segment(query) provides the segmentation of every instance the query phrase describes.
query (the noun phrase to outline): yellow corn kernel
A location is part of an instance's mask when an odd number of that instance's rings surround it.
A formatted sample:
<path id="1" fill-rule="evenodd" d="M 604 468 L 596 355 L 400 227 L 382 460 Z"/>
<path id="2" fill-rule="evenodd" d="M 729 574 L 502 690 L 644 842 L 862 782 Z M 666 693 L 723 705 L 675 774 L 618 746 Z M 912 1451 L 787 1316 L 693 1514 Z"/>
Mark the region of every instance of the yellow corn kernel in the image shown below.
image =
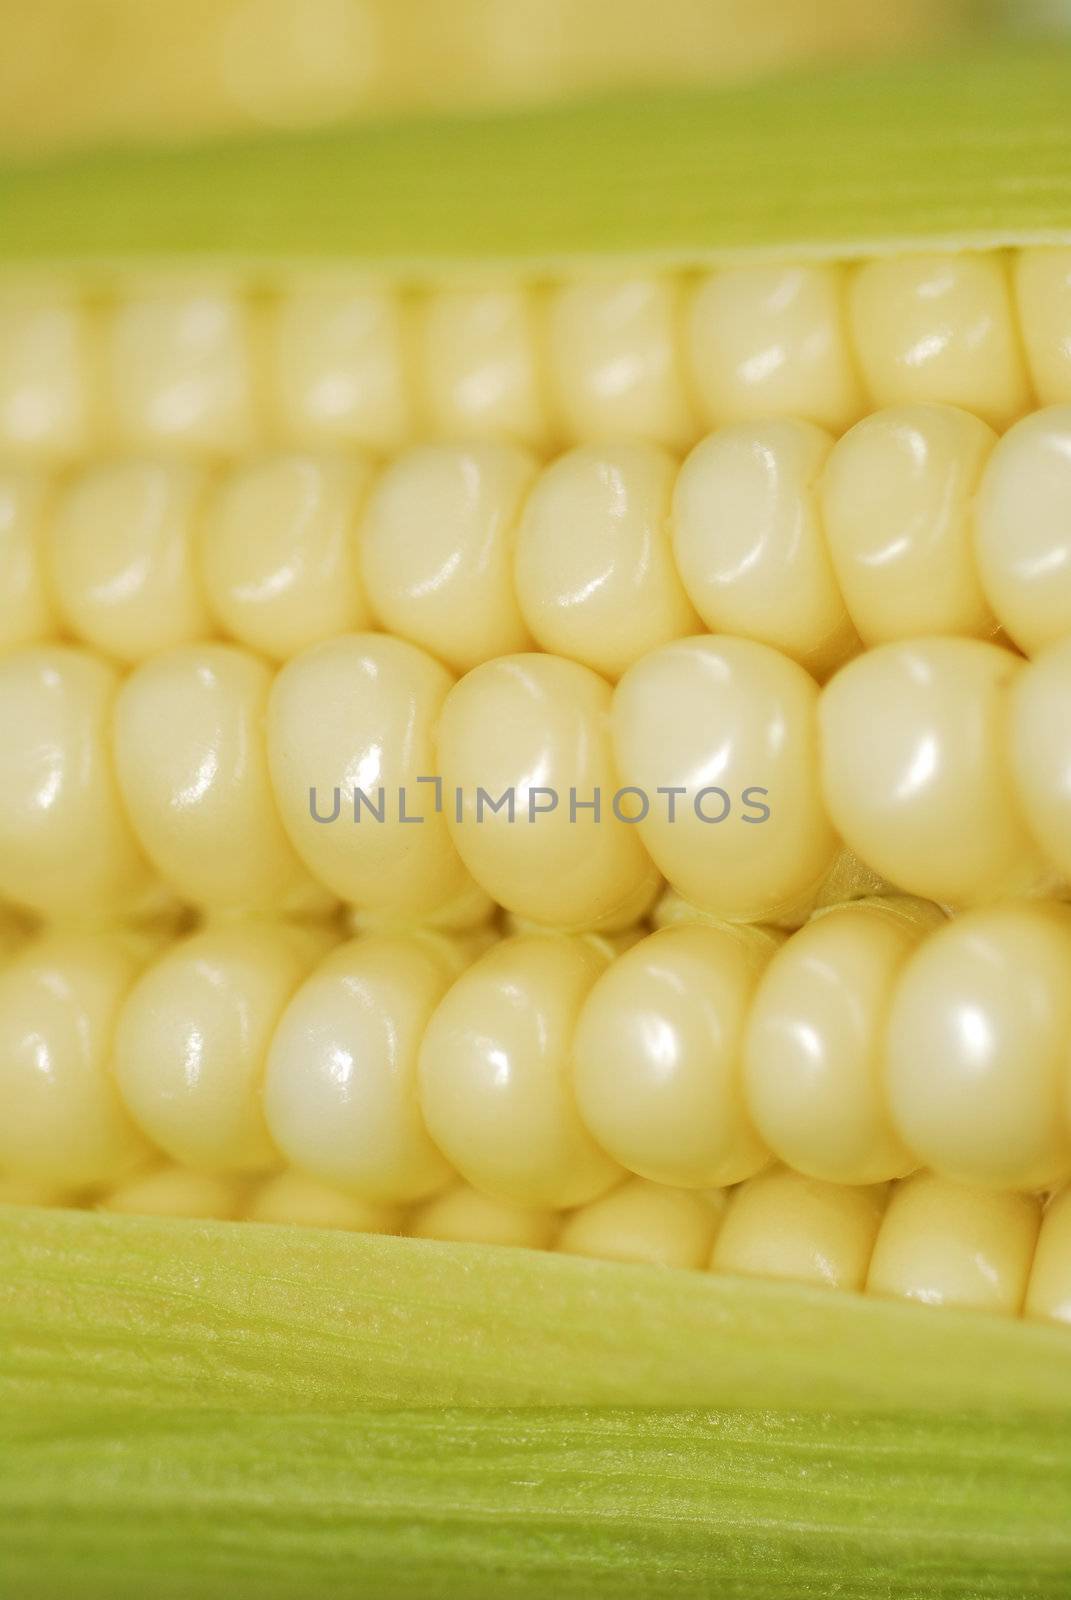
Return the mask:
<path id="1" fill-rule="evenodd" d="M 866 1285 L 870 1294 L 914 1300 L 932 1306 L 967 1307 L 1016 1316 L 1023 1304 L 1040 1221 L 1040 1206 L 1034 1196 L 966 1187 L 923 1171 L 903 1181 L 894 1190 L 877 1237 Z"/>
<path id="2" fill-rule="evenodd" d="M 976 568 L 971 511 L 985 464 L 996 440 L 992 430 L 974 416 L 950 406 L 918 403 L 892 406 L 869 415 L 833 445 L 820 484 L 821 515 L 829 554 L 846 607 L 864 643 L 869 646 L 918 634 L 950 633 L 989 637 L 997 626 Z"/>
<path id="3" fill-rule="evenodd" d="M 687 324 L 687 348 L 691 377 L 707 427 L 779 416 L 797 416 L 837 434 L 858 418 L 864 406 L 847 329 L 844 269 L 834 264 L 744 266 L 724 269 L 698 281 L 691 294 Z"/>
<path id="4" fill-rule="evenodd" d="M 358 285 L 311 285 L 282 293 L 270 331 L 268 390 L 275 430 L 283 440 L 301 448 L 359 446 L 382 455 L 398 449 L 408 441 L 414 430 L 410 340 L 405 310 L 393 291 Z"/>
<path id="5" fill-rule="evenodd" d="M 860 369 L 872 403 L 882 406 L 917 401 L 942 402 L 967 409 L 995 428 L 1007 427 L 1028 409 L 1032 398 L 1011 304 L 1007 259 L 999 252 L 963 254 L 925 254 L 883 258 L 863 264 L 853 273 L 849 287 L 849 320 Z"/>
<path id="6" fill-rule="evenodd" d="M 539 449 L 547 446 L 549 417 L 536 297 L 520 286 L 482 289 L 443 289 L 427 295 L 417 308 L 416 350 L 426 425 L 432 436 L 446 439 L 487 440 L 519 443 Z"/>
<path id="7" fill-rule="evenodd" d="M 8 1111 L 0 1121 L 0 1165 L 11 1177 L 72 1189 L 116 1181 L 146 1160 L 151 1151 L 124 1106 L 110 1072 L 113 1029 L 122 1004 L 142 964 L 131 941 L 119 935 L 52 933 L 31 941 L 0 973 L 0 1097 Z"/>
<path id="8" fill-rule="evenodd" d="M 597 979 L 581 1008 L 572 1047 L 577 1101 L 586 1124 L 604 1149 L 626 1168 L 662 1184 L 705 1189 L 735 1183 L 759 1170 L 770 1158 L 750 1122 L 744 1102 L 741 1059 L 745 1018 L 759 974 L 776 947 L 776 938 L 757 931 L 684 926 L 657 931 L 616 959 Z"/>
<path id="9" fill-rule="evenodd" d="M 560 432 L 568 439 L 595 439 L 636 435 L 671 448 L 685 446 L 696 432 L 685 388 L 681 343 L 682 298 L 679 284 L 670 277 L 613 282 L 579 281 L 552 290 L 547 310 L 547 359 L 554 411 L 560 419 Z"/>
<path id="10" fill-rule="evenodd" d="M 470 1184 L 494 1197 L 543 1208 L 559 1208 L 583 1203 L 609 1188 L 621 1172 L 615 1163 L 599 1149 L 582 1122 L 569 1081 L 569 1053 L 578 1011 L 606 960 L 588 940 L 523 935 L 502 941 L 467 970 L 446 994 L 425 1031 L 420 1053 L 420 1101 L 430 1136 Z"/>
<path id="11" fill-rule="evenodd" d="M 239 290 L 213 281 L 149 280 L 122 297 L 111 312 L 105 347 L 106 378 L 112 422 L 120 447 L 135 450 L 163 449 L 225 458 L 250 447 L 257 435 L 261 394 L 257 310 Z"/>
<path id="12" fill-rule="evenodd" d="M 457 954 L 443 941 L 374 934 L 348 943 L 333 953 L 297 988 L 277 1023 L 267 1054 L 263 1088 L 265 1120 L 277 1147 L 291 1163 L 309 1175 L 361 1199 L 390 1204 L 418 1201 L 444 1187 L 453 1169 L 432 1142 L 422 1118 L 417 1089 L 417 1060 L 430 1018 L 457 971 Z"/>
<path id="13" fill-rule="evenodd" d="M 683 1268 L 704 1267 L 726 1206 L 721 1190 L 709 1195 L 682 1191 L 634 1178 L 566 1216 L 554 1245 L 559 1252 L 602 1259 Z"/>
<path id="14" fill-rule="evenodd" d="M 203 638 L 213 631 L 202 588 L 197 538 L 206 485 L 204 472 L 189 464 L 135 458 L 90 469 L 60 496 L 47 523 L 44 551 L 56 608 L 69 631 L 104 654 L 125 662 L 137 661 L 157 650 Z"/>
<path id="15" fill-rule="evenodd" d="M 134 1216 L 155 1216 L 229 1220 L 241 1215 L 246 1188 L 236 1180 L 188 1170 L 179 1166 L 168 1166 L 133 1178 L 109 1191 L 97 1204 L 100 1210 Z"/>
<path id="16" fill-rule="evenodd" d="M 278 1164 L 261 1103 L 268 1048 L 285 1007 L 316 959 L 334 942 L 328 934 L 296 925 L 257 924 L 210 928 L 174 945 L 142 975 L 125 998 L 115 1031 L 113 1073 L 125 1106 L 155 1146 L 185 1167 L 206 1172 L 237 1174 L 259 1172 Z"/>
<path id="17" fill-rule="evenodd" d="M 848 1187 L 826 1183 L 777 1168 L 752 1178 L 732 1193 L 715 1241 L 709 1267 L 714 1271 L 793 1280 L 827 1288 L 860 1290 L 864 1286 L 886 1199 L 885 1186 Z"/>
<path id="18" fill-rule="evenodd" d="M 688 595 L 711 632 L 739 635 L 766 643 L 796 659 L 821 681 L 859 648 L 859 640 L 846 608 L 830 557 L 817 499 L 817 489 L 833 440 L 812 422 L 785 417 L 728 426 L 699 443 L 681 467 L 673 488 L 672 531 L 674 558 Z"/>
<path id="19" fill-rule="evenodd" d="M 0 453 L 24 456 L 35 462 L 64 463 L 81 458 L 100 441 L 100 395 L 94 320 L 86 304 L 72 291 L 32 294 L 9 290 L 0 297 Z"/>
<path id="20" fill-rule="evenodd" d="M 295 1171 L 285 1171 L 266 1179 L 255 1187 L 242 1212 L 244 1219 L 255 1222 L 376 1233 L 396 1233 L 401 1229 L 402 1213 L 398 1208 L 358 1199 Z"/>
<path id="21" fill-rule="evenodd" d="M 490 1196 L 459 1182 L 414 1209 L 405 1225 L 405 1232 L 415 1238 L 462 1243 L 488 1244 L 539 1249 L 550 1249 L 558 1226 L 558 1214 L 551 1210 Z"/>
<path id="22" fill-rule="evenodd" d="M 109 743 L 119 676 L 99 658 L 72 648 L 55 646 L 24 649 L 0 658 L 0 891 L 17 905 L 44 916 L 95 917 L 142 906 L 151 888 L 150 874 L 131 829 L 115 779 Z"/>
<path id="23" fill-rule="evenodd" d="M 584 446 L 560 458 L 536 480 L 522 516 L 516 542 L 515 585 L 522 613 L 540 648 L 577 660 L 613 681 L 649 649 L 700 630 L 700 623 L 675 570 L 668 532 L 670 502 L 675 466 L 670 457 L 650 445 L 634 444 Z"/>
<path id="24" fill-rule="evenodd" d="M 535 460 L 513 444 L 487 442 L 464 446 L 421 445 L 402 453 L 378 476 L 359 531 L 361 572 L 368 598 L 382 626 L 424 648 L 459 673 L 483 661 L 529 648 L 532 641 L 516 598 L 513 565 L 518 519 L 536 470 Z"/>
<path id="25" fill-rule="evenodd" d="M 209 501 L 199 548 L 200 570 L 208 604 L 220 629 L 236 641 L 271 659 L 284 660 L 333 635 L 366 627 L 372 621 L 359 570 L 358 525 L 372 476 L 369 463 L 354 453 L 288 453 L 257 459 L 227 476 Z"/>

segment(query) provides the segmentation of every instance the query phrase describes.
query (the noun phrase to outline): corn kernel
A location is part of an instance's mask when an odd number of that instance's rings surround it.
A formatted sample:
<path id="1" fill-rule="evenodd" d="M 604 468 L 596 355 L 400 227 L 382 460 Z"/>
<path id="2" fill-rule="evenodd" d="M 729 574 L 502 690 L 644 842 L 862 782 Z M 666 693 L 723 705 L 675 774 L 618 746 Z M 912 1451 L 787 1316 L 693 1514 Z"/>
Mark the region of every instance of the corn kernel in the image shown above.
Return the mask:
<path id="1" fill-rule="evenodd" d="M 869 1184 L 900 1176 L 917 1164 L 893 1126 L 886 1103 L 883 1075 L 883 1030 L 886 1013 L 903 965 L 924 934 L 933 930 L 939 916 L 925 903 L 890 901 L 838 907 L 814 919 L 782 946 L 762 976 L 749 1013 L 745 1041 L 745 1088 L 748 1111 L 761 1137 L 788 1166 L 811 1177 L 834 1183 Z"/>
<path id="2" fill-rule="evenodd" d="M 885 1186 L 849 1187 L 826 1183 L 777 1168 L 750 1179 L 732 1194 L 711 1255 L 710 1266 L 713 1271 L 790 1280 L 835 1289 L 860 1290 L 864 1286 L 885 1203 Z"/>
<path id="3" fill-rule="evenodd" d="M 213 632 L 198 573 L 196 534 L 205 491 L 205 474 L 188 464 L 136 459 L 97 467 L 85 473 L 60 497 L 49 523 L 45 545 L 49 574 L 58 609 L 70 631 L 96 649 L 123 662 L 134 662 L 171 646 L 206 637 Z"/>
<path id="4" fill-rule="evenodd" d="M 880 406 L 923 401 L 942 402 L 969 410 L 996 429 L 1007 427 L 1030 407 L 1030 390 L 1013 317 L 1006 261 L 998 252 L 963 254 L 925 254 L 880 258 L 858 266 L 849 283 L 849 314 L 852 337 L 865 384 L 874 403 Z"/>
<path id="5" fill-rule="evenodd" d="M 1071 1176 L 1071 1126 L 1065 1119 L 1071 1015 L 1071 910 L 1062 906 L 1029 903 L 974 910 L 939 930 L 914 952 L 899 980 L 888 1017 L 886 1040 L 886 1086 L 892 1118 L 901 1136 L 920 1161 L 946 1177 L 969 1183 L 1004 1188 L 1040 1189 Z"/>
<path id="6" fill-rule="evenodd" d="M 545 1249 L 551 1246 L 558 1224 L 558 1214 L 548 1209 L 522 1205 L 483 1194 L 464 1183 L 458 1183 L 414 1209 L 404 1230 L 412 1237 L 441 1241 Z"/>
<path id="7" fill-rule="evenodd" d="M 485 660 L 528 648 L 531 640 L 514 593 L 513 553 L 522 502 L 535 474 L 535 461 L 525 452 L 507 443 L 485 443 L 461 447 L 425 445 L 408 450 L 388 466 L 373 489 L 360 532 L 360 561 L 369 599 L 382 625 L 422 647 L 461 673 Z"/>
<path id="8" fill-rule="evenodd" d="M 822 781 L 829 815 L 847 844 L 875 869 L 905 891 L 941 902 L 960 905 L 1025 892 L 1044 882 L 1047 873 L 1015 807 L 1006 749 L 1006 703 L 1025 664 L 1004 649 L 975 640 L 938 638 L 876 647 L 847 665 L 824 690 L 820 708 Z"/>
<path id="9" fill-rule="evenodd" d="M 98 402 L 94 325 L 90 311 L 73 296 L 61 293 L 33 298 L 9 292 L 0 299 L 0 452 L 18 454 L 43 463 L 65 463 L 83 457 L 95 443 Z"/>
<path id="10" fill-rule="evenodd" d="M 61 646 L 27 648 L 0 658 L 0 892 L 17 904 L 45 916 L 93 916 L 137 908 L 151 889 L 150 876 L 126 817 L 114 776 L 110 745 L 111 720 L 119 681 L 113 669 L 88 653 Z"/>
<path id="11" fill-rule="evenodd" d="M 1022 1307 L 1040 1221 L 1039 1204 L 1033 1196 L 970 1188 L 922 1171 L 895 1187 L 878 1234 L 866 1285 L 870 1294 L 917 1301 L 927 1305 L 971 1308 L 1015 1316 Z"/>
<path id="12" fill-rule="evenodd" d="M 474 669 L 446 697 L 437 729 L 437 749 L 451 836 L 471 875 L 507 910 L 532 921 L 568 929 L 624 927 L 641 917 L 657 891 L 658 880 L 633 827 L 612 812 L 617 786 L 607 725 L 610 687 L 588 668 L 550 655 L 507 656 Z"/>
<path id="13" fill-rule="evenodd" d="M 512 442 L 544 449 L 547 443 L 547 407 L 540 358 L 536 303 L 530 290 L 509 288 L 443 289 L 430 294 L 419 308 L 418 345 L 423 404 L 430 433 L 439 438 Z"/>
<path id="14" fill-rule="evenodd" d="M 402 1212 L 398 1208 L 358 1199 L 293 1171 L 285 1171 L 265 1180 L 255 1188 L 242 1213 L 246 1220 L 270 1224 L 335 1229 L 355 1232 L 391 1234 L 401 1231 Z"/>
<path id="15" fill-rule="evenodd" d="M 193 282 L 151 283 L 123 298 L 113 311 L 107 348 L 107 368 L 112 418 L 120 444 L 127 449 L 194 451 L 211 457 L 233 455 L 252 446 L 260 425 L 256 317 L 247 299 L 223 285 Z"/>
<path id="16" fill-rule="evenodd" d="M 687 344 L 691 379 L 706 426 L 795 415 L 837 434 L 856 420 L 864 405 L 847 337 L 844 268 L 834 264 L 761 265 L 728 268 L 701 279 L 694 288 L 688 309 Z"/>
<path id="17" fill-rule="evenodd" d="M 357 455 L 289 454 L 265 457 L 238 469 L 221 484 L 209 506 L 200 550 L 202 575 L 211 608 L 222 629 L 239 642 L 271 659 L 285 660 L 310 645 L 339 633 L 368 627 L 371 619 L 359 572 L 358 524 L 371 479 L 371 466 Z"/>
<path id="18" fill-rule="evenodd" d="M 626 672 L 614 694 L 612 721 L 616 765 L 622 783 L 638 787 L 653 801 L 648 814 L 636 827 L 658 868 L 681 894 L 704 910 L 736 920 L 770 920 L 815 892 L 833 859 L 836 842 L 823 811 L 816 775 L 817 686 L 801 667 L 764 645 L 719 636 L 690 639 L 653 651 Z"/>
<path id="19" fill-rule="evenodd" d="M 245 1192 L 242 1183 L 216 1175 L 193 1172 L 177 1166 L 167 1166 L 131 1179 L 113 1189 L 99 1201 L 99 1210 L 127 1215 L 195 1218 L 209 1220 L 232 1220 L 240 1214 Z"/>
<path id="20" fill-rule="evenodd" d="M 759 931 L 684 926 L 655 932 L 614 961 L 596 981 L 579 1014 L 573 1048 L 576 1097 L 586 1125 L 602 1147 L 624 1167 L 658 1183 L 690 1188 L 716 1187 L 737 1182 L 760 1169 L 770 1158 L 751 1124 L 744 1101 L 741 1058 L 745 1020 L 759 974 L 776 947 L 776 939 Z"/>
<path id="21" fill-rule="evenodd" d="M 595 440 L 634 435 L 674 449 L 689 445 L 696 429 L 685 387 L 680 339 L 682 307 L 680 288 L 671 277 L 613 282 L 577 281 L 552 290 L 547 309 L 546 340 L 552 403 L 568 440 Z"/>
<path id="22" fill-rule="evenodd" d="M 313 889 L 284 832 L 270 784 L 263 730 L 271 678 L 265 663 L 232 645 L 183 645 L 140 665 L 124 683 L 115 702 L 114 763 L 125 806 L 144 850 L 161 875 L 183 899 L 206 907 L 266 910 L 323 903 L 323 895 Z"/>
<path id="23" fill-rule="evenodd" d="M 287 664 L 275 678 L 268 703 L 267 730 L 272 792 L 291 842 L 315 878 L 347 902 L 401 916 L 427 916 L 458 900 L 471 887 L 436 805 L 435 785 L 418 783 L 418 778 L 437 776 L 434 742 L 436 724 L 452 680 L 446 670 L 415 646 L 381 634 L 345 635 L 312 647 Z"/>
<path id="24" fill-rule="evenodd" d="M 414 430 L 410 342 L 404 307 L 395 293 L 363 285 L 311 285 L 283 294 L 275 311 L 271 343 L 269 397 L 277 430 L 283 439 L 298 447 L 359 446 L 381 455 L 398 449 L 408 442 Z"/>
<path id="25" fill-rule="evenodd" d="M 730 426 L 702 441 L 684 463 L 673 490 L 672 531 L 674 556 L 688 594 L 709 630 L 753 639 L 782 650 L 822 680 L 860 647 L 827 552 L 815 488 L 833 440 L 812 423 L 787 418 Z"/>
<path id="26" fill-rule="evenodd" d="M 972 504 L 989 453 L 996 441 L 992 431 L 976 417 L 948 406 L 916 404 L 890 407 L 866 417 L 833 446 L 821 483 L 821 512 L 833 566 L 851 618 L 867 646 L 932 632 L 990 637 L 998 627 L 976 572 L 972 539 Z"/>
<path id="27" fill-rule="evenodd" d="M 562 457 L 539 476 L 528 499 L 516 540 L 516 584 L 522 612 L 540 648 L 582 662 L 612 681 L 651 648 L 699 630 L 699 620 L 678 578 L 667 531 L 674 470 L 672 459 L 650 445 L 635 444 L 584 446 Z"/>
<path id="28" fill-rule="evenodd" d="M 116 1180 L 148 1158 L 149 1149 L 124 1107 L 112 1078 L 110 1057 L 115 1023 L 124 999 L 139 970 L 140 959 L 131 942 L 117 935 L 54 933 L 34 940 L 0 972 L 0 1095 L 7 1110 L 0 1122 L 0 1165 L 13 1176 L 74 1189 Z"/>
<path id="29" fill-rule="evenodd" d="M 324 960 L 293 995 L 271 1041 L 264 1088 L 266 1118 L 277 1146 L 294 1166 L 321 1182 L 365 1200 L 391 1204 L 419 1200 L 444 1187 L 452 1171 L 425 1129 L 417 1094 L 417 1059 L 428 1022 L 455 972 L 447 950 L 432 941 L 374 935 L 344 945 Z"/>
<path id="30" fill-rule="evenodd" d="M 530 935 L 503 940 L 467 970 L 445 995 L 427 1026 L 420 1053 L 420 1102 L 431 1137 L 469 1184 L 497 1198 L 549 1209 L 582 1204 L 608 1189 L 621 1174 L 616 1164 L 598 1148 L 580 1120 L 570 1081 L 570 1046 L 581 1003 L 606 961 L 588 940 Z"/>
<path id="31" fill-rule="evenodd" d="M 696 1269 L 705 1265 L 725 1207 L 720 1191 L 715 1198 L 653 1184 L 641 1179 L 631 1179 L 566 1217 L 554 1246 L 559 1252 L 607 1260 Z"/>
<path id="32" fill-rule="evenodd" d="M 120 1095 L 137 1124 L 159 1149 L 187 1168 L 216 1173 L 257 1173 L 278 1164 L 260 1104 L 267 1049 L 285 1006 L 327 939 L 297 927 L 267 923 L 204 930 L 170 948 L 135 984 L 123 1005 L 116 1029 L 114 1071 Z"/>

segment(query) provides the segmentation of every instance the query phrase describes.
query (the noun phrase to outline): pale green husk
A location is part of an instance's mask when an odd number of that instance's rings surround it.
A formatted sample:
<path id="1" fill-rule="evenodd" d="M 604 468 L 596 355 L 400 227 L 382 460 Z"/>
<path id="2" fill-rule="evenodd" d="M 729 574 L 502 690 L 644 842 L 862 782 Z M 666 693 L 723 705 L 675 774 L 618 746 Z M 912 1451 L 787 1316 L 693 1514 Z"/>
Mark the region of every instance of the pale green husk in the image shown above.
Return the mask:
<path id="1" fill-rule="evenodd" d="M 1062 1329 L 757 1281 L 607 1264 L 521 1251 L 275 1227 L 0 1208 L 0 1557 L 18 1600 L 128 1600 L 318 1600 L 487 1600 L 638 1596 L 731 1600 L 929 1600 L 1063 1596 L 1071 1569 L 1071 1337 Z"/>
<path id="2" fill-rule="evenodd" d="M 473 118 L 416 118 L 384 125 L 271 136 L 186 149 L 88 153 L 0 170 L 0 265 L 183 261 L 346 263 L 421 278 L 508 268 L 536 272 L 626 262 L 698 264 L 731 256 L 853 255 L 938 244 L 984 246 L 1071 239 L 1071 51 L 1050 45 L 1034 51 L 986 53 L 953 62 L 870 68 L 734 89 L 609 98 L 583 105 Z"/>
<path id="3" fill-rule="evenodd" d="M 176 1411 L 28 1413 L 0 1427 L 0 1551 L 12 1600 L 407 1600 L 915 1600 L 1063 1600 L 1071 1571 L 1071 1468 L 1062 1424 L 912 1416 L 868 1417 L 576 1409 L 271 1414 Z"/>
<path id="4" fill-rule="evenodd" d="M 948 1310 L 941 1311 L 771 1282 L 648 1269 L 517 1250 L 236 1223 L 211 1223 L 0 1207 L 0 1404 L 53 1403 L 321 1411 L 370 1406 L 538 1406 L 747 1407 L 794 1410 L 964 1412 L 1071 1420 L 1071 1334 L 1062 1328 Z"/>

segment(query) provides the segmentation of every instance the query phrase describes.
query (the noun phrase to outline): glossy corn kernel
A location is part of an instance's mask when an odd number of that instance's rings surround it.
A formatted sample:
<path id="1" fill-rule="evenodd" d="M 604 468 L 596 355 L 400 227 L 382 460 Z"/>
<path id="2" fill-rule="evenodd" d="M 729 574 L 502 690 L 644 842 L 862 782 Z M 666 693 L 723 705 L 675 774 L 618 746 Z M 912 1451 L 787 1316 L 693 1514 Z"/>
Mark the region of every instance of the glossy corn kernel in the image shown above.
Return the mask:
<path id="1" fill-rule="evenodd" d="M 871 1258 L 867 1287 L 870 1294 L 914 1300 L 930 1306 L 966 1307 L 1014 1316 L 1022 1308 L 1039 1228 L 1040 1208 L 1035 1197 L 1012 1193 L 975 1190 L 922 1172 L 901 1184 L 891 1197 Z"/>
<path id="2" fill-rule="evenodd" d="M 886 1197 L 883 1186 L 841 1187 L 778 1169 L 754 1177 L 731 1194 L 713 1249 L 709 1265 L 713 1271 L 792 1280 L 835 1289 L 863 1289 L 881 1223 Z"/>
<path id="3" fill-rule="evenodd" d="M 567 1216 L 556 1238 L 555 1249 L 564 1253 L 602 1259 L 683 1268 L 703 1268 L 726 1207 L 722 1194 L 694 1194 L 633 1178 Z"/>
<path id="4" fill-rule="evenodd" d="M 283 660 L 332 635 L 369 626 L 370 609 L 361 580 L 358 524 L 371 479 L 370 467 L 361 457 L 323 452 L 274 455 L 249 462 L 224 480 L 209 504 L 199 549 L 199 567 L 207 602 L 217 630 L 270 659 Z"/>
<path id="5" fill-rule="evenodd" d="M 461 1243 L 489 1244 L 536 1249 L 549 1249 L 560 1225 L 555 1211 L 490 1196 L 464 1183 L 456 1183 L 412 1210 L 405 1231 L 414 1238 Z"/>

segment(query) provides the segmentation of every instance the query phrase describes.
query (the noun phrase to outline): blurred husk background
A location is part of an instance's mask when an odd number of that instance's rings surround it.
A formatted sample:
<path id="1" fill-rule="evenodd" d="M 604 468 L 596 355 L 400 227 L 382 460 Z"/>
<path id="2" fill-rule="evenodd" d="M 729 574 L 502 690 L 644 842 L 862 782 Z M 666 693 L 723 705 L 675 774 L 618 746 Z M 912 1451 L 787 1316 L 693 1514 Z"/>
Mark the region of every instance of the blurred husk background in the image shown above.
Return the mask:
<path id="1" fill-rule="evenodd" d="M 152 139 L 178 141 L 214 134 L 440 110 L 525 105 L 625 88 L 738 81 L 816 63 L 946 51 L 993 33 L 1056 30 L 1068 22 L 1066 0 L 716 0 L 0 0 L 0 151 L 29 155 L 72 146 Z"/>

